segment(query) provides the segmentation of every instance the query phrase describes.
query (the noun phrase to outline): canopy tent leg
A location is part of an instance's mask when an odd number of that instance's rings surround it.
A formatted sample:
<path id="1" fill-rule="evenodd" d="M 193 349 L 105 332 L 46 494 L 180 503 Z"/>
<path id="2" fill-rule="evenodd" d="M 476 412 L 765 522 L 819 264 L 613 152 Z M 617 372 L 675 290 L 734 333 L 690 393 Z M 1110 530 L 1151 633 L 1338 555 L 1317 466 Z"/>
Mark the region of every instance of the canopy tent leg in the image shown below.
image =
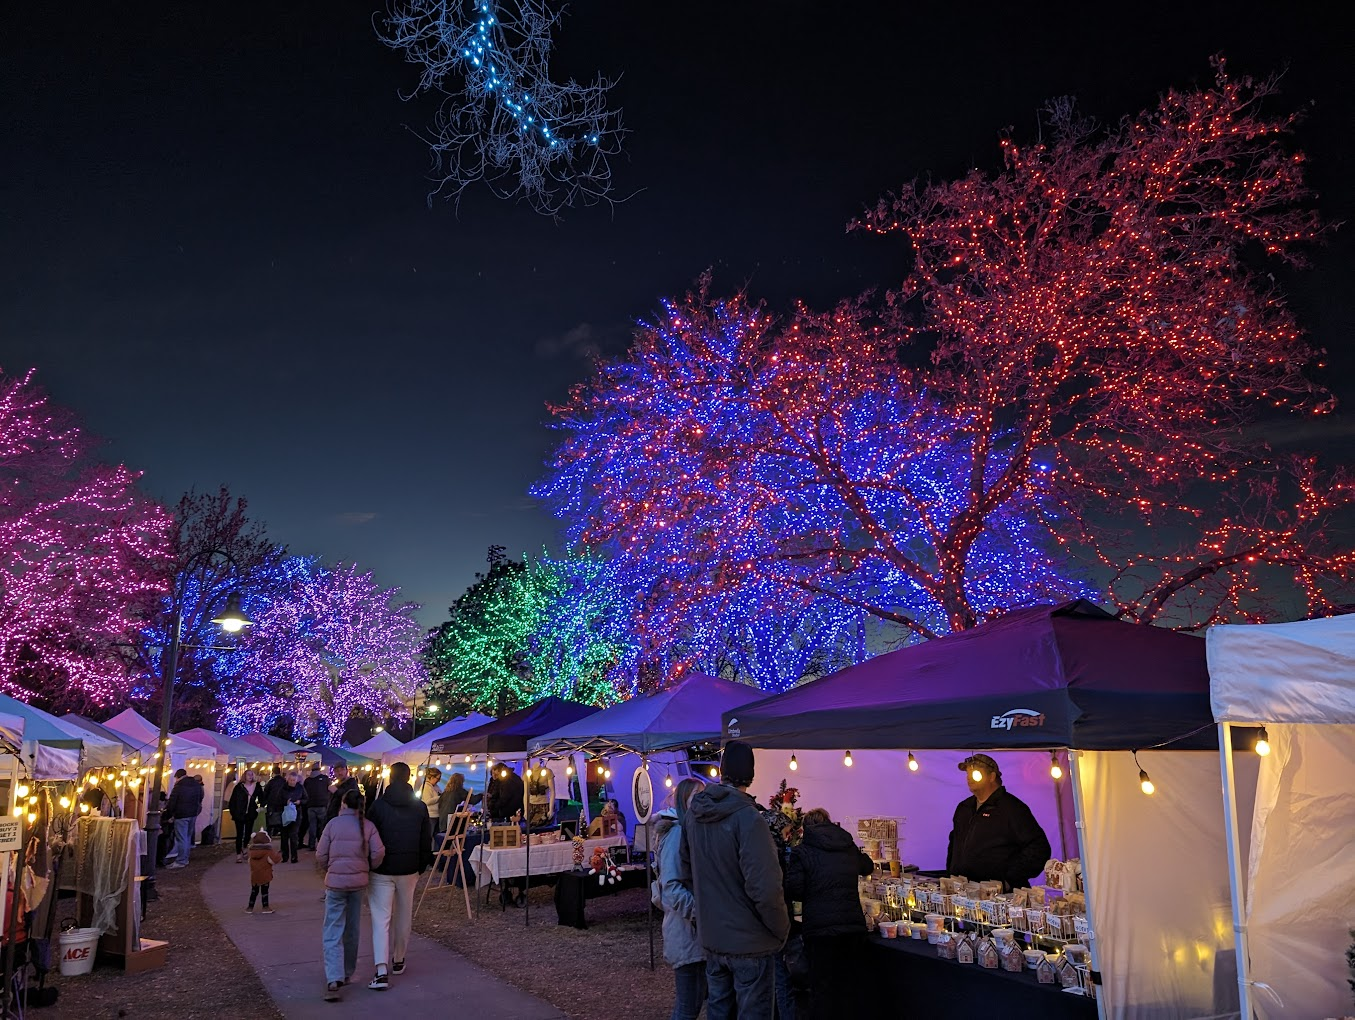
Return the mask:
<path id="1" fill-rule="evenodd" d="M 1241 856 L 1237 829 L 1236 785 L 1231 738 L 1231 723 L 1219 723 L 1219 749 L 1221 762 L 1226 838 L 1229 861 L 1229 875 L 1232 905 L 1235 951 L 1241 1020 L 1252 1020 L 1253 1014 L 1247 945 L 1247 931 L 1243 899 L 1244 893 L 1241 869 Z"/>
<path id="2" fill-rule="evenodd" d="M 1073 787 L 1075 826 L 1079 851 L 1085 860 L 1090 851 L 1086 833 L 1084 800 L 1081 785 L 1080 750 L 1068 748 L 1069 778 Z M 1086 898 L 1086 913 L 1088 926 L 1093 934 L 1089 946 L 1092 972 L 1099 977 L 1101 970 L 1099 939 L 1096 935 L 1097 927 L 1095 922 L 1093 902 L 1093 891 L 1089 881 L 1087 869 L 1083 868 L 1083 891 Z M 1107 1020 L 1108 1010 L 1104 994 L 1098 989 L 1095 993 L 1099 1020 Z"/>
<path id="3" fill-rule="evenodd" d="M 649 961 L 650 970 L 655 971 L 654 926 L 654 907 L 652 889 L 654 880 L 652 867 L 653 855 L 653 823 L 652 817 L 645 822 L 646 831 L 646 895 L 648 907 L 648 921 Z"/>

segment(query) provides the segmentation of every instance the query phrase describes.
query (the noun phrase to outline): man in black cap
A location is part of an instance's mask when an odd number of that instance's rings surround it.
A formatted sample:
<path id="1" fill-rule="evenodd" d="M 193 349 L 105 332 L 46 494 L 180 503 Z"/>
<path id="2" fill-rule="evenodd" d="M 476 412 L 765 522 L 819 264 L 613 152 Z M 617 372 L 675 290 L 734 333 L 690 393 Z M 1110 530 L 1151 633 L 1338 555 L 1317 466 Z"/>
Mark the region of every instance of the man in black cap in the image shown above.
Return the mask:
<path id="1" fill-rule="evenodd" d="M 1042 871 L 1051 854 L 1050 843 L 1027 805 L 1004 788 L 998 763 L 987 754 L 973 754 L 959 764 L 972 795 L 957 806 L 949 839 L 946 868 L 948 873 L 977 881 L 1002 880 L 1005 889 L 1028 885 L 1030 879 Z"/>
<path id="2" fill-rule="evenodd" d="M 693 889 L 698 933 L 705 953 L 708 996 L 705 1015 L 710 1020 L 772 1020 L 774 994 L 774 956 L 785 944 L 790 925 L 783 889 L 782 871 L 774 841 L 754 799 L 746 792 L 754 777 L 754 757 L 750 745 L 734 740 L 726 745 L 721 760 L 721 784 L 706 787 L 692 799 L 681 832 L 679 878 Z"/>

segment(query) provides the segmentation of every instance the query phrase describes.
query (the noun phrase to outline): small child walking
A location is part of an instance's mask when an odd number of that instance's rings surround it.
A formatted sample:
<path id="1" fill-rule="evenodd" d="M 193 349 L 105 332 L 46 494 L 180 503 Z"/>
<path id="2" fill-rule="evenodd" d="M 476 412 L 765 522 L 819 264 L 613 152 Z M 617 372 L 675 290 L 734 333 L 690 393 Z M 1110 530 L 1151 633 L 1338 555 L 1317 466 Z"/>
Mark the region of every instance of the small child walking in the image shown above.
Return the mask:
<path id="1" fill-rule="evenodd" d="M 252 913 L 257 900 L 262 895 L 262 914 L 270 914 L 274 913 L 269 904 L 269 889 L 273 876 L 273 865 L 282 862 L 283 858 L 279 852 L 273 849 L 271 837 L 266 830 L 260 830 L 251 837 L 249 855 L 251 890 L 248 905 L 245 912 Z"/>

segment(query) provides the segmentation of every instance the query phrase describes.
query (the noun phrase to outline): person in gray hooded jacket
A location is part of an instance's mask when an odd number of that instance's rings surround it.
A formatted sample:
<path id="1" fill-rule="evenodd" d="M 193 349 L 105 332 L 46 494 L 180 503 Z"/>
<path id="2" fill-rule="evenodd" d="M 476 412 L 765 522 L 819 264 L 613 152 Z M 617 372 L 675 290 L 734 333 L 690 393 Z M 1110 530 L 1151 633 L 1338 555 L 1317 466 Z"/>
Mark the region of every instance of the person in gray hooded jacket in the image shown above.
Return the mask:
<path id="1" fill-rule="evenodd" d="M 680 875 L 681 827 L 691 801 L 704 785 L 699 779 L 687 778 L 679 783 L 673 795 L 673 807 L 660 812 L 655 828 L 658 840 L 658 906 L 664 911 L 662 930 L 665 961 L 673 967 L 675 978 L 675 1003 L 670 1020 L 696 1020 L 706 997 L 705 956 L 697 931 L 695 903 L 690 885 L 683 882 Z"/>
<path id="2" fill-rule="evenodd" d="M 755 776 L 753 749 L 741 741 L 730 741 L 721 758 L 722 785 L 708 787 L 693 798 L 682 827 L 679 877 L 691 885 L 695 899 L 698 930 L 705 953 L 708 990 L 707 1019 L 715 1020 L 772 1020 L 774 992 L 774 954 L 782 948 L 791 927 L 782 887 L 782 872 L 775 845 L 754 799 L 745 792 Z"/>

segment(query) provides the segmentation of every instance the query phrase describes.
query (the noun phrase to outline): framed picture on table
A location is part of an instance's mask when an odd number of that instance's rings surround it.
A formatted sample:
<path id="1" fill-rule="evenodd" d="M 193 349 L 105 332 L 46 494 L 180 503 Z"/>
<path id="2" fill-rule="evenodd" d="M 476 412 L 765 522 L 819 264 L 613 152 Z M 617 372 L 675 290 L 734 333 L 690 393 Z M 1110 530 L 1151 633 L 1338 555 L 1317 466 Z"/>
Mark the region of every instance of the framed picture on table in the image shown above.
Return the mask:
<path id="1" fill-rule="evenodd" d="M 642 825 L 648 822 L 653 812 L 653 791 L 652 784 L 648 771 L 643 765 L 635 770 L 632 783 L 632 798 L 635 814 L 635 821 L 637 825 Z"/>

